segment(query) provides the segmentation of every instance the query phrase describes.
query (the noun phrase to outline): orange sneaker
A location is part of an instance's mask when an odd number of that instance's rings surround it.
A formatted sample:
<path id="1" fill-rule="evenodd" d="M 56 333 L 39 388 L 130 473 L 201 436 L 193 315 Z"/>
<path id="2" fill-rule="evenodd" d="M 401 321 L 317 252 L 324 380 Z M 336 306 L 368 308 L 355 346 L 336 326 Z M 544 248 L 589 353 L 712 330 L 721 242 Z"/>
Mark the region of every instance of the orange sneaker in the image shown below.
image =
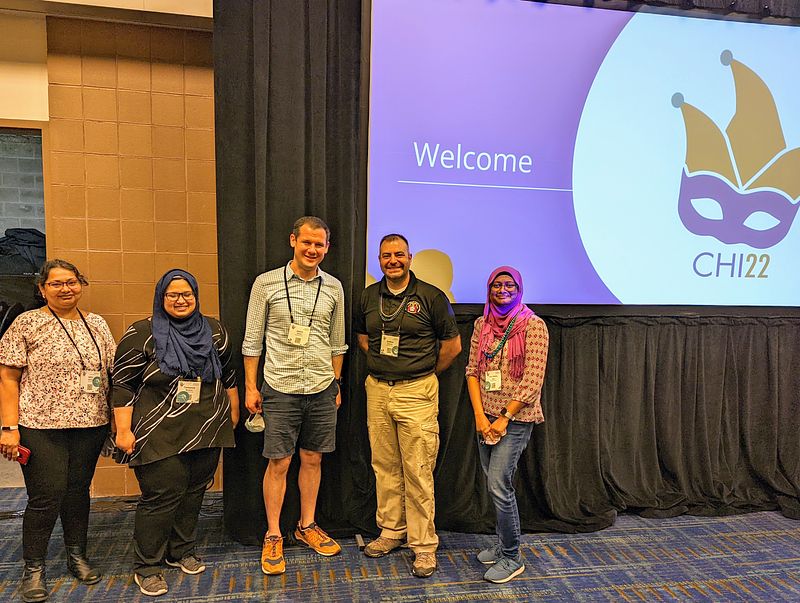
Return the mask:
<path id="1" fill-rule="evenodd" d="M 295 531 L 294 535 L 297 540 L 306 544 L 318 553 L 324 556 L 333 556 L 341 553 L 341 547 L 315 523 L 313 523 L 306 528 L 302 528 L 299 523 Z"/>
<path id="2" fill-rule="evenodd" d="M 263 573 L 268 575 L 283 574 L 285 571 L 285 560 L 283 554 L 283 538 L 279 536 L 272 536 L 266 535 L 264 541 L 261 558 L 261 568 Z"/>

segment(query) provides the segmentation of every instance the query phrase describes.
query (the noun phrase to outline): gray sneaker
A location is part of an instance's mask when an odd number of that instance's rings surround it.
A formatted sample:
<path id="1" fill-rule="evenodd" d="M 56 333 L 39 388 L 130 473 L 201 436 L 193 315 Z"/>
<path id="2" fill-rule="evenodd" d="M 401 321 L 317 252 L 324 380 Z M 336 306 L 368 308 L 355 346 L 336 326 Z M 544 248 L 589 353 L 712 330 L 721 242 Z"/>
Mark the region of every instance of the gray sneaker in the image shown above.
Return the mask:
<path id="1" fill-rule="evenodd" d="M 485 565 L 493 565 L 503 558 L 502 546 L 498 543 L 490 547 L 480 551 L 477 555 L 477 560 Z"/>
<path id="2" fill-rule="evenodd" d="M 191 575 L 195 575 L 205 571 L 206 567 L 202 562 L 200 558 L 192 553 L 184 555 L 179 561 L 173 561 L 169 559 L 165 559 L 167 565 L 180 568 L 185 573 Z"/>
<path id="3" fill-rule="evenodd" d="M 168 586 L 161 573 L 148 576 L 141 576 L 137 573 L 134 573 L 134 581 L 139 587 L 142 594 L 150 596 L 159 596 L 168 593 Z"/>
<path id="4" fill-rule="evenodd" d="M 503 557 L 488 569 L 484 575 L 484 579 L 490 582 L 500 584 L 505 583 L 524 572 L 525 568 L 524 563 L 505 557 Z"/>

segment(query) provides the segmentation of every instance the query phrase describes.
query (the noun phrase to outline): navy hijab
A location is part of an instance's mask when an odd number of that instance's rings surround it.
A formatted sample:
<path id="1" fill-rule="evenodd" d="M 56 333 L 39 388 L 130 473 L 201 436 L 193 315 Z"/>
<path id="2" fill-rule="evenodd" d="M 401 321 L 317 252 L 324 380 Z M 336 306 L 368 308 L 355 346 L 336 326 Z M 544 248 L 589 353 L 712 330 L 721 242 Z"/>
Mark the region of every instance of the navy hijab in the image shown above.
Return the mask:
<path id="1" fill-rule="evenodd" d="M 191 378 L 201 377 L 203 382 L 212 382 L 221 378 L 222 370 L 218 353 L 213 344 L 211 327 L 206 319 L 200 312 L 197 280 L 189 273 L 179 269 L 171 269 L 156 284 L 152 320 L 152 332 L 155 344 L 156 355 L 161 372 L 169 376 Z M 195 296 L 196 306 L 193 312 L 184 319 L 177 319 L 169 315 L 164 309 L 164 296 L 167 288 L 174 279 L 183 279 L 188 282 Z"/>

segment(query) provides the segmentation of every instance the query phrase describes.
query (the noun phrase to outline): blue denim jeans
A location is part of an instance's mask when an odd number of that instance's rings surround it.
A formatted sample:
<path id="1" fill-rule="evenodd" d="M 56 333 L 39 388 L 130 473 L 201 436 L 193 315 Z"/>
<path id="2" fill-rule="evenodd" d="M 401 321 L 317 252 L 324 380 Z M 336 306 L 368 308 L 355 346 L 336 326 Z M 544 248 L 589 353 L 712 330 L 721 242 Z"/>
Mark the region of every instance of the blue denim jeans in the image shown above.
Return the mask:
<path id="1" fill-rule="evenodd" d="M 486 476 L 488 490 L 496 511 L 496 532 L 505 557 L 520 561 L 519 549 L 521 528 L 513 481 L 519 459 L 531 436 L 533 423 L 509 422 L 506 435 L 495 445 L 488 445 L 481 443 L 479 433 L 479 454 L 482 468 Z M 490 421 L 495 420 L 489 416 Z"/>

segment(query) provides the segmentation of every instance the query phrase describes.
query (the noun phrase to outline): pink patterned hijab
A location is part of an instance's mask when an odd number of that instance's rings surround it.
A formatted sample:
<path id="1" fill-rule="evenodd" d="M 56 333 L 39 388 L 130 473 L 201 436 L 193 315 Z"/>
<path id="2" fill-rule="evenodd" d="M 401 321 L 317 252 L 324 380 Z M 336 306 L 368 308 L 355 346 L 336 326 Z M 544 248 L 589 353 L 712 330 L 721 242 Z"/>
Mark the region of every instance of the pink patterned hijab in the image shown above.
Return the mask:
<path id="1" fill-rule="evenodd" d="M 506 342 L 506 352 L 509 358 L 509 370 L 512 380 L 519 381 L 522 377 L 525 364 L 525 332 L 528 320 L 536 315 L 523 302 L 523 282 L 520 273 L 511 266 L 500 266 L 492 272 L 487 283 L 487 302 L 484 307 L 483 315 L 484 319 L 479 338 L 479 359 L 478 370 L 480 375 L 485 372 L 488 361 L 486 354 L 492 351 L 495 339 L 502 338 L 512 320 L 515 319 Z M 491 286 L 495 279 L 503 273 L 511 277 L 518 286 L 518 294 L 514 303 L 506 306 L 498 306 L 492 302 L 491 293 Z"/>

